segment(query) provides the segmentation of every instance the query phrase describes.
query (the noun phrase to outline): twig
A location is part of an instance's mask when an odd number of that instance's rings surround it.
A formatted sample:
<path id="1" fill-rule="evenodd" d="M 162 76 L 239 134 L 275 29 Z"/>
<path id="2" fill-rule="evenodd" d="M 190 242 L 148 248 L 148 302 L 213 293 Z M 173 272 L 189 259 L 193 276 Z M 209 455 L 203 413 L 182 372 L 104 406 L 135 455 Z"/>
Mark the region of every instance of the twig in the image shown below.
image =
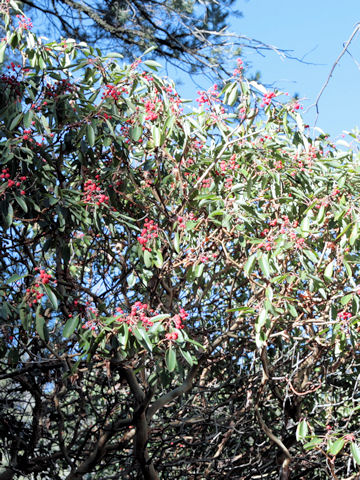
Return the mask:
<path id="1" fill-rule="evenodd" d="M 352 33 L 347 41 L 344 46 L 343 49 L 340 54 L 335 61 L 326 80 L 319 93 L 314 104 L 311 105 L 308 109 L 308 110 L 314 106 L 315 106 L 316 110 L 316 118 L 314 123 L 314 127 L 316 125 L 319 115 L 319 101 L 330 80 L 335 69 L 341 59 L 346 52 L 352 41 L 360 29 L 360 22 L 358 22 Z"/>

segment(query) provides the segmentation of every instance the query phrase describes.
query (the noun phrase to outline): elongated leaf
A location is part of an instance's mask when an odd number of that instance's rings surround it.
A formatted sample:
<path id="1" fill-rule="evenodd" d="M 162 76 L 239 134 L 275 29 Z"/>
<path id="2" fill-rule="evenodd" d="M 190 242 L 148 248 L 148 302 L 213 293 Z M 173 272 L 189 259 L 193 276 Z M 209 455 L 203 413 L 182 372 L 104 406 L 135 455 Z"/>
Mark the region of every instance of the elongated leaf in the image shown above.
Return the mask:
<path id="1" fill-rule="evenodd" d="M 328 447 L 329 454 L 336 455 L 340 452 L 343 447 L 345 443 L 345 442 L 344 438 L 339 438 L 333 442 L 329 442 Z"/>
<path id="2" fill-rule="evenodd" d="M 147 250 L 145 250 L 144 253 L 144 262 L 146 267 L 148 268 L 152 266 L 152 257 L 151 253 Z"/>
<path id="3" fill-rule="evenodd" d="M 161 132 L 160 128 L 154 125 L 151 130 L 152 130 L 152 134 L 155 146 L 160 146 L 161 144 Z"/>
<path id="4" fill-rule="evenodd" d="M 324 276 L 327 280 L 331 280 L 333 273 L 334 262 L 332 260 L 326 267 L 324 272 Z"/>
<path id="5" fill-rule="evenodd" d="M 52 290 L 50 286 L 45 284 L 44 287 L 45 290 L 48 298 L 54 309 L 57 310 L 58 308 L 58 303 L 57 298 L 55 294 Z"/>
<path id="6" fill-rule="evenodd" d="M 76 316 L 69 318 L 66 323 L 63 329 L 63 337 L 68 338 L 73 334 L 77 327 L 79 322 L 79 317 L 77 314 Z"/>
<path id="7" fill-rule="evenodd" d="M 165 358 L 167 367 L 170 373 L 171 372 L 175 370 L 177 363 L 176 358 L 176 354 L 173 348 L 171 347 L 166 351 Z"/>
<path id="8" fill-rule="evenodd" d="M 143 130 L 141 126 L 140 125 L 136 125 L 130 129 L 130 136 L 132 140 L 136 142 L 140 139 L 143 132 Z"/>
<path id="9" fill-rule="evenodd" d="M 151 321 L 154 322 L 158 322 L 168 318 L 170 318 L 171 315 L 169 314 L 161 314 L 157 315 L 151 318 Z"/>
<path id="10" fill-rule="evenodd" d="M 139 331 L 141 335 L 143 340 L 142 344 L 146 347 L 149 352 L 152 352 L 153 348 L 153 346 L 149 337 L 147 333 L 144 328 L 139 328 Z"/>
<path id="11" fill-rule="evenodd" d="M 353 246 L 358 237 L 358 222 L 356 222 L 352 230 L 349 240 L 350 245 Z"/>
<path id="12" fill-rule="evenodd" d="M 6 284 L 10 284 L 22 279 L 26 277 L 27 275 L 28 274 L 21 275 L 17 274 L 13 274 L 10 278 L 6 280 Z"/>
<path id="13" fill-rule="evenodd" d="M 91 147 L 94 146 L 95 142 L 95 133 L 93 128 L 92 125 L 88 124 L 86 127 L 86 137 L 88 142 Z"/>
<path id="14" fill-rule="evenodd" d="M 40 314 L 40 307 L 39 305 L 36 311 L 36 320 L 35 324 L 36 330 L 39 335 L 41 339 L 47 342 L 49 337 L 48 334 L 47 326 L 46 326 L 44 317 Z"/>
<path id="15" fill-rule="evenodd" d="M 193 366 L 194 362 L 192 355 L 188 351 L 181 349 L 180 350 L 180 351 L 182 355 L 186 361 L 190 366 Z"/>
<path id="16" fill-rule="evenodd" d="M 263 253 L 259 258 L 258 260 L 260 268 L 266 279 L 270 278 L 270 268 L 268 260 L 267 255 Z"/>
<path id="17" fill-rule="evenodd" d="M 179 245 L 180 241 L 180 237 L 178 232 L 176 232 L 174 236 L 174 240 L 173 242 L 174 248 L 176 252 L 176 253 L 180 253 L 180 249 Z"/>
<path id="18" fill-rule="evenodd" d="M 297 441 L 304 440 L 306 437 L 308 433 L 308 427 L 307 423 L 305 419 L 301 420 L 303 421 L 300 421 L 297 427 L 296 433 L 296 437 Z"/>
<path id="19" fill-rule="evenodd" d="M 356 443 L 352 442 L 351 442 L 350 446 L 350 450 L 355 462 L 359 465 L 360 465 L 360 448 Z"/>
<path id="20" fill-rule="evenodd" d="M 249 276 L 252 272 L 256 259 L 256 253 L 254 254 L 252 254 L 247 260 L 244 266 L 244 272 L 246 276 Z"/>
<path id="21" fill-rule="evenodd" d="M 25 213 L 29 210 L 28 209 L 25 199 L 23 197 L 15 195 L 15 199 L 20 206 L 23 210 Z"/>

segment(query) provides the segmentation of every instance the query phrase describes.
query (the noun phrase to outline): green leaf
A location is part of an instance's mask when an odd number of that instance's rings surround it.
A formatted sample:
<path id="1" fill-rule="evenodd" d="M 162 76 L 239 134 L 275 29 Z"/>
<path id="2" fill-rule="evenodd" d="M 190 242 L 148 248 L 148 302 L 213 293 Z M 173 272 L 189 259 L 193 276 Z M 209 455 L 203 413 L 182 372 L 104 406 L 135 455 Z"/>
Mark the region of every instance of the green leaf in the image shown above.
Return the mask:
<path id="1" fill-rule="evenodd" d="M 180 253 L 180 249 L 179 245 L 180 241 L 180 237 L 178 232 L 176 232 L 174 236 L 174 240 L 173 242 L 174 248 L 176 252 L 176 253 Z"/>
<path id="2" fill-rule="evenodd" d="M 167 367 L 169 372 L 173 372 L 176 367 L 177 363 L 176 358 L 176 354 L 173 348 L 171 347 L 166 351 L 165 358 Z"/>
<path id="3" fill-rule="evenodd" d="M 144 262 L 146 267 L 149 268 L 152 266 L 152 257 L 151 253 L 147 250 L 146 249 L 143 253 L 144 257 Z"/>
<path id="4" fill-rule="evenodd" d="M 244 272 L 247 277 L 252 273 L 255 263 L 257 255 L 258 254 L 254 253 L 248 258 L 244 266 Z"/>
<path id="5" fill-rule="evenodd" d="M 350 450 L 353 457 L 356 463 L 356 464 L 360 465 L 360 448 L 355 442 L 351 442 L 350 446 Z"/>
<path id="6" fill-rule="evenodd" d="M 349 240 L 350 245 L 353 246 L 358 237 L 358 222 L 356 222 L 352 230 Z"/>
<path id="7" fill-rule="evenodd" d="M 63 334 L 63 337 L 68 338 L 73 334 L 77 327 L 79 322 L 79 316 L 77 315 L 73 317 L 71 317 L 69 318 L 64 326 L 62 334 Z"/>
<path id="8" fill-rule="evenodd" d="M 168 318 L 170 318 L 171 315 L 169 314 L 160 314 L 158 315 L 157 315 L 153 317 L 151 317 L 151 321 L 154 322 L 158 322 Z"/>
<path id="9" fill-rule="evenodd" d="M 196 265 L 194 269 L 194 272 L 195 278 L 200 278 L 204 270 L 204 263 L 199 263 L 201 264 Z"/>
<path id="10" fill-rule="evenodd" d="M 304 444 L 303 448 L 306 450 L 310 450 L 317 446 L 318 445 L 322 443 L 322 439 L 318 437 L 313 437 L 310 442 Z"/>
<path id="11" fill-rule="evenodd" d="M 55 295 L 50 286 L 45 284 L 44 287 L 45 290 L 48 298 L 54 309 L 57 310 L 58 308 L 58 303 L 56 295 Z"/>
<path id="12" fill-rule="evenodd" d="M 303 252 L 309 260 L 311 260 L 312 263 L 316 264 L 318 260 L 317 256 L 316 255 L 313 251 L 309 250 L 303 250 Z"/>
<path id="13" fill-rule="evenodd" d="M 139 125 L 135 125 L 134 127 L 130 128 L 130 136 L 132 140 L 136 142 L 140 139 L 143 132 L 143 130 L 141 126 Z"/>
<path id="14" fill-rule="evenodd" d="M 6 227 L 10 227 L 12 225 L 14 212 L 11 204 L 8 205 L 7 213 L 5 217 L 5 225 Z"/>
<path id="15" fill-rule="evenodd" d="M 141 327 L 138 329 L 143 340 L 142 344 L 146 347 L 149 352 L 152 352 L 153 348 L 153 346 L 149 337 L 147 333 L 144 328 Z"/>
<path id="16" fill-rule="evenodd" d="M 9 130 L 13 130 L 17 127 L 21 120 L 23 116 L 23 114 L 21 113 L 17 115 L 16 115 L 14 119 L 12 121 L 9 127 Z"/>
<path id="17" fill-rule="evenodd" d="M 187 351 L 180 348 L 180 351 L 183 357 L 190 366 L 193 366 L 194 364 L 194 360 L 191 354 Z"/>
<path id="18" fill-rule="evenodd" d="M 129 287 L 133 287 L 135 285 L 136 281 L 136 276 L 133 271 L 127 278 L 127 282 Z"/>
<path id="19" fill-rule="evenodd" d="M 332 260 L 326 267 L 324 272 L 324 276 L 327 280 L 331 280 L 333 273 L 334 262 Z"/>
<path id="20" fill-rule="evenodd" d="M 15 195 L 15 199 L 20 206 L 26 214 L 28 212 L 28 208 L 24 198 L 19 196 Z"/>
<path id="21" fill-rule="evenodd" d="M 0 64 L 2 64 L 4 60 L 5 52 L 7 45 L 7 43 L 6 42 L 2 42 L 0 46 Z"/>
<path id="22" fill-rule="evenodd" d="M 270 268 L 267 255 L 263 253 L 262 253 L 258 260 L 260 268 L 266 279 L 270 278 Z"/>
<path id="23" fill-rule="evenodd" d="M 305 419 L 301 420 L 303 421 L 300 421 L 297 427 L 296 433 L 296 437 L 297 441 L 304 440 L 306 437 L 308 433 L 308 427 L 307 423 Z"/>
<path id="24" fill-rule="evenodd" d="M 153 70 L 157 71 L 159 69 L 157 68 L 162 68 L 162 65 L 159 63 L 155 61 L 151 60 L 146 60 L 142 63 L 149 67 Z"/>
<path id="25" fill-rule="evenodd" d="M 163 264 L 163 257 L 161 252 L 160 251 L 156 251 L 156 254 L 154 263 L 157 268 L 161 268 Z"/>
<path id="26" fill-rule="evenodd" d="M 95 133 L 93 128 L 91 124 L 87 124 L 86 129 L 86 137 L 88 142 L 91 147 L 93 147 L 95 143 Z"/>
<path id="27" fill-rule="evenodd" d="M 340 301 L 341 305 L 343 305 L 343 306 L 347 304 L 351 300 L 353 296 L 352 294 L 348 294 L 348 295 L 343 296 Z"/>
<path id="28" fill-rule="evenodd" d="M 341 450 L 343 447 L 345 443 L 345 442 L 344 438 L 339 438 L 333 442 L 329 441 L 328 445 L 328 449 L 329 453 L 333 455 L 337 455 Z"/>
<path id="29" fill-rule="evenodd" d="M 151 129 L 154 142 L 154 145 L 158 147 L 161 145 L 161 132 L 160 128 L 155 125 L 153 125 Z"/>
<path id="30" fill-rule="evenodd" d="M 36 320 L 35 324 L 36 330 L 40 337 L 43 341 L 47 342 L 49 338 L 48 332 L 44 317 L 40 314 L 40 304 L 37 308 L 36 313 Z"/>
<path id="31" fill-rule="evenodd" d="M 266 322 L 267 317 L 267 313 L 266 309 L 263 308 L 260 312 L 260 313 L 255 323 L 255 328 L 256 332 L 260 332 L 260 331 L 265 324 Z"/>
<path id="32" fill-rule="evenodd" d="M 17 274 L 13 274 L 9 279 L 7 279 L 5 283 L 8 284 L 8 285 L 24 278 L 28 275 L 27 274 L 21 275 Z"/>

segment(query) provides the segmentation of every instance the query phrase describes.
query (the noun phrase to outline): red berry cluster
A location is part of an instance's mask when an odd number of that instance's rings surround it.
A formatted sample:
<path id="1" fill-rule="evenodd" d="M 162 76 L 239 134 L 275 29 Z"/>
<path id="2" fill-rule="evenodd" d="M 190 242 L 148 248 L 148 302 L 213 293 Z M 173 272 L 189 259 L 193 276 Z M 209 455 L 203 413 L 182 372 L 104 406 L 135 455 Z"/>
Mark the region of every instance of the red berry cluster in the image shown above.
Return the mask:
<path id="1" fill-rule="evenodd" d="M 148 304 L 143 304 L 139 300 L 131 308 L 130 314 L 124 314 L 123 310 L 118 307 L 117 312 L 121 315 L 117 319 L 119 322 L 126 323 L 131 327 L 135 325 L 135 326 L 140 322 L 144 328 L 147 329 L 153 325 L 153 323 L 151 320 L 151 316 L 154 312 L 154 310 L 149 308 Z M 131 328 L 129 329 L 131 332 Z"/>
<path id="2" fill-rule="evenodd" d="M 196 100 L 199 106 L 204 105 L 202 104 L 210 105 L 214 102 L 219 102 L 219 95 L 218 88 L 217 84 L 214 84 L 211 88 L 206 91 L 199 91 L 197 92 L 199 96 Z"/>
<path id="3" fill-rule="evenodd" d="M 11 63 L 7 68 L 13 72 L 15 73 L 11 75 L 5 73 L 1 75 L 0 76 L 0 80 L 2 84 L 10 88 L 10 89 L 16 96 L 21 97 L 22 95 L 22 85 L 18 78 L 19 78 L 19 76 L 23 70 L 21 66 L 22 65 L 15 65 L 12 61 Z M 19 69 L 18 71 L 16 70 Z"/>
<path id="4" fill-rule="evenodd" d="M 108 204 L 109 200 L 109 197 L 101 192 L 101 187 L 92 180 L 90 179 L 85 182 L 84 187 L 84 196 L 85 194 L 84 201 L 86 203 L 94 203 L 99 206 L 99 205 L 104 204 L 102 203 Z"/>
<path id="5" fill-rule="evenodd" d="M 183 308 L 180 308 L 180 310 L 179 314 L 174 315 L 171 320 L 174 322 L 175 328 L 179 329 L 183 329 L 184 327 L 183 323 L 182 322 L 186 320 L 189 315 Z"/>
<path id="6" fill-rule="evenodd" d="M 240 168 L 240 164 L 237 162 L 237 158 L 236 154 L 233 154 L 228 162 L 224 160 L 223 159 L 220 163 L 220 168 L 222 172 L 225 172 L 227 170 L 233 170 L 233 171 L 239 168 Z"/>
<path id="7" fill-rule="evenodd" d="M 7 181 L 7 188 L 11 188 L 15 186 L 19 188 L 20 187 L 21 188 L 20 193 L 21 195 L 25 195 L 25 190 L 23 190 L 23 187 L 22 182 L 26 181 L 27 177 L 26 176 L 22 176 L 15 180 L 10 178 L 11 177 L 10 173 L 9 168 L 5 167 L 7 168 L 2 169 L 2 173 L 0 175 L 0 179 L 4 181 Z"/>
<path id="8" fill-rule="evenodd" d="M 39 279 L 42 284 L 48 284 L 50 281 L 52 277 L 49 273 L 48 275 L 45 270 L 41 269 L 40 270 L 40 279 Z"/>
<path id="9" fill-rule="evenodd" d="M 343 311 L 338 313 L 338 318 L 344 321 L 345 321 L 349 320 L 352 316 L 353 315 L 349 312 L 348 312 Z"/>
<path id="10" fill-rule="evenodd" d="M 264 107 L 270 104 L 272 100 L 276 95 L 274 92 L 269 92 L 264 95 L 261 105 L 261 107 Z"/>
<path id="11" fill-rule="evenodd" d="M 145 118 L 145 120 L 149 120 L 152 121 L 158 118 L 158 114 L 156 111 L 156 103 L 155 103 L 150 100 L 148 100 L 145 104 L 145 110 L 147 114 Z"/>
<path id="12" fill-rule="evenodd" d="M 121 96 L 122 93 L 127 93 L 127 91 L 126 87 L 123 87 L 119 88 L 118 86 L 114 86 L 114 85 L 109 84 L 105 86 L 106 89 L 104 93 L 101 98 L 103 99 L 112 98 L 115 102 L 118 101 Z"/>
<path id="13" fill-rule="evenodd" d="M 27 296 L 27 303 L 30 307 L 33 306 L 37 305 L 38 303 L 42 298 L 45 294 L 39 291 L 39 284 L 35 284 L 35 286 L 31 288 L 27 288 L 26 290 Z"/>
<path id="14" fill-rule="evenodd" d="M 152 309 L 150 309 L 148 304 L 137 301 L 132 307 L 129 314 L 124 313 L 121 308 L 116 308 L 118 316 L 117 321 L 122 323 L 126 323 L 129 327 L 130 332 L 132 327 L 141 324 L 147 331 L 149 327 L 154 325 L 152 318 L 156 312 Z M 164 327 L 167 329 L 171 329 L 175 327 L 176 329 L 180 330 L 184 328 L 183 321 L 187 320 L 188 314 L 182 307 L 178 313 L 164 322 Z M 164 335 L 167 340 L 178 340 L 178 332 L 169 332 Z M 86 326 L 82 327 L 86 329 Z"/>
<path id="15" fill-rule="evenodd" d="M 19 22 L 18 28 L 21 29 L 26 30 L 30 30 L 33 26 L 31 19 L 23 15 L 16 15 L 17 18 Z"/>
<path id="16" fill-rule="evenodd" d="M 177 340 L 178 338 L 178 334 L 177 332 L 173 332 L 171 333 L 167 333 L 165 336 L 166 339 L 169 340 Z"/>
<path id="17" fill-rule="evenodd" d="M 158 236 L 158 225 L 152 220 L 145 219 L 144 227 L 141 232 L 141 234 L 137 239 L 141 246 L 142 244 L 142 249 L 143 251 L 147 250 L 147 251 L 151 252 L 151 248 L 150 248 L 146 245 L 153 239 L 157 238 Z"/>
<path id="18" fill-rule="evenodd" d="M 63 94 L 67 92 L 73 92 L 75 89 L 74 85 L 72 85 L 67 79 L 63 79 L 59 81 L 57 81 L 53 84 L 47 83 L 45 89 L 44 96 L 48 98 L 56 98 Z"/>
<path id="19" fill-rule="evenodd" d="M 237 67 L 233 72 L 233 76 L 240 76 L 242 75 L 243 67 L 243 62 L 239 57 L 237 60 Z"/>

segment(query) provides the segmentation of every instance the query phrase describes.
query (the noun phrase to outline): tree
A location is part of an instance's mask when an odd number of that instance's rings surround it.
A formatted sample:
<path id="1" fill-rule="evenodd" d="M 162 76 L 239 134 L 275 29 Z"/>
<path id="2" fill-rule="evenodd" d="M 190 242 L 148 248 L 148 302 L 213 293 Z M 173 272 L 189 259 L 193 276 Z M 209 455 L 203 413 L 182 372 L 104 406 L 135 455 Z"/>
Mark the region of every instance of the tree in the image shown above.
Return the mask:
<path id="1" fill-rule="evenodd" d="M 65 36 L 94 45 L 100 45 L 119 52 L 132 61 L 150 47 L 153 47 L 153 55 L 166 61 L 190 73 L 200 72 L 218 76 L 225 73 L 228 66 L 224 58 L 231 58 L 243 49 L 267 50 L 272 49 L 279 53 L 278 49 L 262 42 L 229 31 L 230 19 L 238 17 L 242 14 L 233 8 L 234 0 L 209 1 L 205 2 L 196 0 L 157 1 L 153 0 L 140 1 L 136 0 L 104 0 L 100 2 L 82 2 L 74 0 L 61 0 L 53 1 L 43 0 L 36 2 L 25 0 L 23 3 L 30 15 L 39 16 L 45 20 L 42 24 L 42 34 L 47 34 L 52 26 L 51 34 L 60 31 Z"/>
<path id="2" fill-rule="evenodd" d="M 121 66 L 115 53 L 102 57 L 95 48 L 74 41 L 43 43 L 29 30 L 29 22 L 17 9 L 18 19 L 12 20 L 8 4 L 2 5 L 7 34 L 0 47 L 1 54 L 13 48 L 23 60 L 22 65 L 12 64 L 0 78 L 1 110 L 0 296 L 1 340 L 0 383 L 2 469 L 0 479 L 25 478 L 66 479 L 165 479 L 225 478 L 248 479 L 260 476 L 344 478 L 359 470 L 360 456 L 358 443 L 359 313 L 359 158 L 354 152 L 338 152 L 324 136 L 310 138 L 300 116 L 298 102 L 283 103 L 281 95 L 243 78 L 241 62 L 221 88 L 214 86 L 198 98 L 199 109 L 187 112 L 172 83 L 157 75 L 158 64 L 151 60 Z"/>

